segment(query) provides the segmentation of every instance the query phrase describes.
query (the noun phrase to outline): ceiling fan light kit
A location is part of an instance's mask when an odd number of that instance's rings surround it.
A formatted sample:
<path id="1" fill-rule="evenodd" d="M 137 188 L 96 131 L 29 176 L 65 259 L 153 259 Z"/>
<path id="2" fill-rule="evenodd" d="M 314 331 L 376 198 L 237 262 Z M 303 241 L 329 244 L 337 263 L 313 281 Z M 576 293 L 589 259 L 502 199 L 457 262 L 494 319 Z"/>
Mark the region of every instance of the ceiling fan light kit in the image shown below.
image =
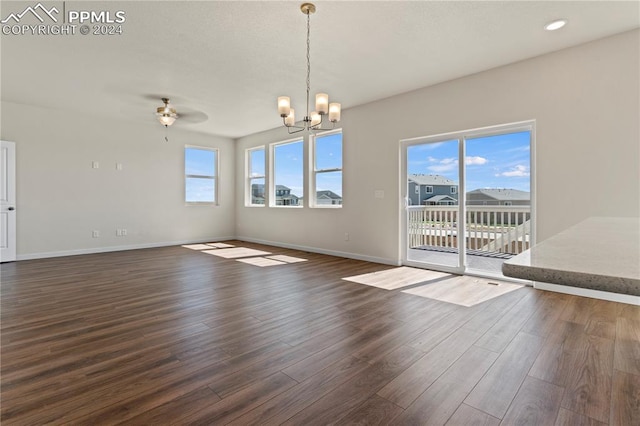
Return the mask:
<path id="1" fill-rule="evenodd" d="M 156 114 L 160 123 L 166 127 L 171 126 L 175 121 L 178 117 L 176 110 L 169 105 L 170 101 L 168 98 L 161 98 L 165 106 L 158 107 Z"/>
<path id="2" fill-rule="evenodd" d="M 310 81 L 310 15 L 316 11 L 315 5 L 311 3 L 304 3 L 300 6 L 300 10 L 307 16 L 307 55 L 306 53 L 307 65 L 306 94 L 306 113 L 301 126 L 296 126 L 295 112 L 291 105 L 290 98 L 286 96 L 280 96 L 277 101 L 278 107 L 278 112 L 283 121 L 284 126 L 287 127 L 289 134 L 295 133 L 306 130 L 309 131 L 317 131 L 330 130 L 335 128 L 335 123 L 339 122 L 341 117 L 341 107 L 340 103 L 329 103 L 329 96 L 325 93 L 317 93 L 315 99 L 315 111 L 309 113 Z M 332 127 L 322 127 L 326 116 Z"/>

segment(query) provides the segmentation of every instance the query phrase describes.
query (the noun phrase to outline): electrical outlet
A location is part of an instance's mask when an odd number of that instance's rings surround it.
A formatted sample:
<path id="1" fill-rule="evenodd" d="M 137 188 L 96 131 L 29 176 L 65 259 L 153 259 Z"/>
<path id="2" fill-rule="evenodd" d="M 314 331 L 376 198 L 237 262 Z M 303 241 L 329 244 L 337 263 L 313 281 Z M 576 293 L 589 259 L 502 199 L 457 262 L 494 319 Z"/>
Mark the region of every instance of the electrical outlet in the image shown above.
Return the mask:
<path id="1" fill-rule="evenodd" d="M 92 233 L 92 237 L 95 238 L 99 238 L 100 236 L 100 232 L 97 230 L 93 230 Z"/>

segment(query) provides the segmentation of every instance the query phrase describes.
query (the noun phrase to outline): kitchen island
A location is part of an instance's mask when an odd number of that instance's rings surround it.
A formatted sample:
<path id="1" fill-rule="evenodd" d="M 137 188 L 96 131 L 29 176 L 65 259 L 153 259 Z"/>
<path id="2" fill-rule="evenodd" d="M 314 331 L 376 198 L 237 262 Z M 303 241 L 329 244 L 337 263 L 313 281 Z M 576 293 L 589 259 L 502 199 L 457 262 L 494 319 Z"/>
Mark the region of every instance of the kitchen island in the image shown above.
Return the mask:
<path id="1" fill-rule="evenodd" d="M 583 294 L 595 298 L 601 292 L 625 295 L 624 301 L 635 304 L 640 304 L 640 218 L 600 217 L 592 217 L 551 237 L 520 254 L 504 262 L 502 269 L 505 276 L 534 281 L 536 288 L 561 290 L 560 286 L 591 290 L 597 293 Z M 559 285 L 549 287 L 545 283 Z M 566 291 L 575 294 L 582 294 L 575 291 Z"/>

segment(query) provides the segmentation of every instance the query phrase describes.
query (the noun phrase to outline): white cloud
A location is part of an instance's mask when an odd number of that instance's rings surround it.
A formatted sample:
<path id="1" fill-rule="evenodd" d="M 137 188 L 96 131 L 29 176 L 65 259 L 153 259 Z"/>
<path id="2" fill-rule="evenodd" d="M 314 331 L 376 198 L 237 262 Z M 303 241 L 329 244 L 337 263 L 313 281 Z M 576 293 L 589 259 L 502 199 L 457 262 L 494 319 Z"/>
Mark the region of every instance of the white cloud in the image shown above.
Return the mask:
<path id="1" fill-rule="evenodd" d="M 465 164 L 468 165 L 483 165 L 487 163 L 488 161 L 487 159 L 482 157 L 476 156 L 467 156 L 465 159 Z"/>
<path id="2" fill-rule="evenodd" d="M 498 175 L 499 176 L 510 177 L 526 177 L 530 176 L 529 168 L 523 165 L 517 165 L 514 167 L 509 171 L 503 172 Z"/>
<path id="3" fill-rule="evenodd" d="M 447 165 L 437 165 L 431 166 L 429 167 L 429 171 L 437 173 L 443 173 L 452 171 L 457 169 L 457 165 L 455 164 L 449 164 Z"/>
<path id="4" fill-rule="evenodd" d="M 458 166 L 458 160 L 455 158 L 451 158 L 437 159 L 429 156 L 429 161 L 433 163 L 438 163 L 430 166 L 428 168 L 429 171 L 437 173 L 443 173 L 451 171 L 456 170 Z"/>

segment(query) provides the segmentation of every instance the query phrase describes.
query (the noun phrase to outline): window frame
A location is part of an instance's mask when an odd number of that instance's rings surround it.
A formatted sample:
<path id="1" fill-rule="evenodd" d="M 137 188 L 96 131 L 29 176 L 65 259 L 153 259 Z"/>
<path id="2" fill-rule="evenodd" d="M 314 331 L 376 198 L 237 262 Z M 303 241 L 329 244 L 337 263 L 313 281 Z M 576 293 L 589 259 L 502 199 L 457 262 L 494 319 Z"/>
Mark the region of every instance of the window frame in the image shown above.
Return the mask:
<path id="1" fill-rule="evenodd" d="M 259 208 L 267 206 L 268 195 L 267 177 L 268 173 L 267 160 L 267 153 L 266 146 L 264 145 L 245 149 L 245 168 L 246 172 L 245 187 L 245 207 L 257 207 Z M 262 175 L 252 176 L 252 160 L 251 156 L 252 152 L 260 151 L 261 149 L 264 153 L 264 174 Z M 252 182 L 257 179 L 262 179 L 264 182 L 264 194 L 265 200 L 264 204 L 253 204 Z"/>
<path id="2" fill-rule="evenodd" d="M 430 185 L 425 185 L 425 194 L 430 194 L 434 193 L 434 186 Z"/>
<path id="3" fill-rule="evenodd" d="M 331 204 L 321 204 L 317 202 L 317 174 L 340 172 L 342 177 L 341 180 L 341 188 L 343 193 L 344 185 L 344 135 L 341 128 L 337 128 L 324 132 L 309 135 L 309 208 L 320 208 L 339 209 L 343 207 L 344 199 L 343 194 L 340 194 L 341 200 L 341 204 L 333 204 L 333 199 Z M 327 137 L 336 134 L 341 134 L 341 167 L 337 168 L 321 169 L 316 169 L 317 160 L 316 151 L 316 142 L 318 138 Z"/>
<path id="4" fill-rule="evenodd" d="M 267 173 L 269 177 L 268 180 L 269 184 L 268 191 L 268 203 L 264 204 L 269 206 L 267 207 L 274 208 L 299 209 L 304 207 L 304 203 L 300 203 L 297 205 L 284 204 L 280 205 L 275 204 L 277 201 L 276 196 L 278 183 L 277 183 L 275 178 L 276 172 L 275 168 L 276 154 L 276 148 L 279 146 L 297 143 L 301 143 L 302 149 L 301 159 L 302 163 L 302 170 L 301 174 L 302 180 L 302 189 L 306 188 L 305 183 L 306 178 L 305 173 L 304 161 L 305 155 L 305 141 L 303 136 L 272 143 L 269 144 L 269 154 L 268 169 Z M 303 202 L 305 196 L 303 192 L 302 196 Z"/>
<path id="5" fill-rule="evenodd" d="M 193 145 L 185 145 L 183 152 L 183 162 L 184 190 L 183 199 L 186 206 L 219 206 L 219 175 L 220 151 L 218 148 Z M 208 175 L 199 175 L 187 174 L 186 165 L 187 149 L 192 149 L 213 152 L 215 156 L 214 163 L 214 174 L 210 176 Z M 187 201 L 187 178 L 208 179 L 213 180 L 214 196 L 214 201 Z"/>
<path id="6" fill-rule="evenodd" d="M 450 186 L 450 194 L 457 194 L 457 186 Z"/>

